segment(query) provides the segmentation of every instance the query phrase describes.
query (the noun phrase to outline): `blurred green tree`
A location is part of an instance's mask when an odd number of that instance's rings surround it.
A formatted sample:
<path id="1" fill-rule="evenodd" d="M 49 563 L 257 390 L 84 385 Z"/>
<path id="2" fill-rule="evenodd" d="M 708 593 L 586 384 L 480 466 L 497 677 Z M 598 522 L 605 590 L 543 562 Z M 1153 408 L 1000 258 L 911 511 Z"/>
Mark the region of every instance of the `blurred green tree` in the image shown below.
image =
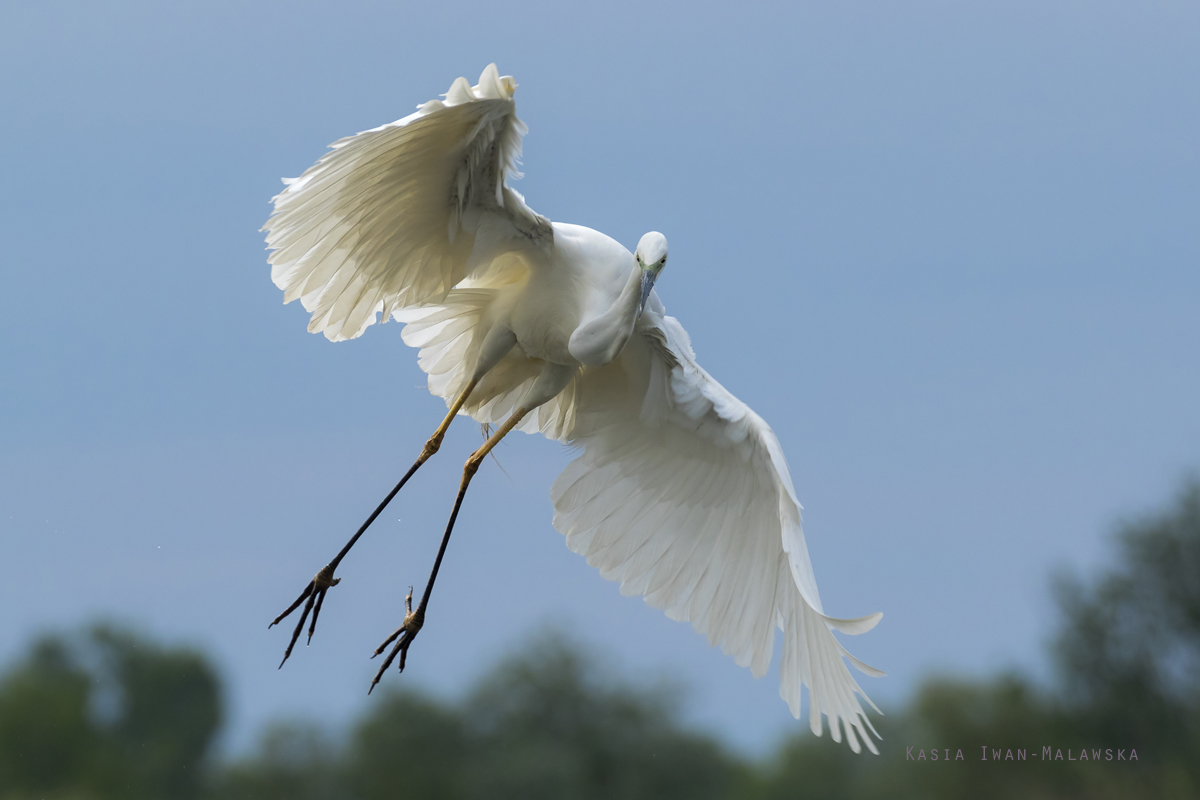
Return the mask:
<path id="1" fill-rule="evenodd" d="M 270 726 L 262 736 L 256 751 L 248 758 L 225 767 L 213 780 L 209 794 L 215 800 L 346 800 L 355 796 L 347 785 L 347 776 L 340 749 L 318 726 L 300 722 L 280 722 Z"/>
<path id="2" fill-rule="evenodd" d="M 131 776 L 124 797 L 167 798 L 174 800 L 190 800 L 200 794 L 207 776 L 209 750 L 221 723 L 220 685 L 214 669 L 201 653 L 185 648 L 164 648 L 128 632 L 99 625 L 90 632 L 90 651 L 102 685 L 112 690 L 116 713 L 102 721 L 105 735 L 117 748 Z"/>
<path id="3" fill-rule="evenodd" d="M 227 769 L 214 785 L 213 797 L 225 800 L 388 800 L 399 797 L 426 800 L 577 798 L 581 800 L 659 798 L 715 799 L 727 797 L 747 769 L 709 737 L 687 730 L 679 721 L 677 692 L 663 686 L 640 688 L 604 680 L 592 654 L 553 631 L 535 638 L 485 676 L 462 703 L 445 703 L 407 689 L 388 692 L 351 731 L 343 747 L 336 747 L 316 730 L 293 726 L 271 730 L 254 756 Z"/>
<path id="4" fill-rule="evenodd" d="M 1200 484 L 1194 478 L 1185 483 L 1172 508 L 1124 524 L 1117 530 L 1115 566 L 1089 582 L 1064 573 L 1054 583 L 1063 618 L 1053 649 L 1060 669 L 1063 699 L 1076 730 L 1101 744 L 1139 748 L 1139 788 L 1151 783 L 1167 795 L 1200 798 Z"/>
<path id="5" fill-rule="evenodd" d="M 1054 581 L 1061 619 L 1051 650 L 1060 668 L 1056 685 L 1045 691 L 1018 673 L 978 682 L 941 678 L 927 680 L 905 711 L 877 722 L 884 739 L 881 759 L 854 759 L 829 742 L 804 735 L 788 740 L 773 761 L 763 767 L 747 796 L 771 800 L 934 798 L 1180 798 L 1200 796 L 1200 486 L 1189 480 L 1171 508 L 1121 526 L 1117 532 L 1115 566 L 1088 581 L 1064 575 Z M 1038 749 L 1046 744 L 1058 749 L 1138 749 L 1138 762 L 1042 761 Z M 995 764 L 993 750 L 1004 756 L 1020 748 L 1027 749 L 1027 761 Z M 908 744 L 928 755 L 920 762 L 907 761 Z"/>
<path id="6" fill-rule="evenodd" d="M 431 800 L 450 800 L 464 796 L 465 786 L 463 777 L 474 751 L 461 710 L 410 690 L 398 690 L 386 694 L 356 727 L 351 737 L 347 764 L 356 798 L 363 800 L 390 800 L 396 797 L 410 797 Z"/>
<path id="7" fill-rule="evenodd" d="M 207 774 L 209 749 L 220 722 L 220 685 L 214 670 L 200 654 L 186 649 L 161 647 L 131 633 L 99 625 L 77 637 L 45 637 L 34 644 L 29 655 L 0 678 L 0 797 L 121 798 L 125 800 L 188 800 L 200 796 Z"/>
<path id="8" fill-rule="evenodd" d="M 1200 798 L 1200 483 L 1191 481 L 1171 508 L 1119 527 L 1113 567 L 1090 579 L 1059 577 L 1055 584 L 1062 620 L 1052 647 L 1060 671 L 1055 685 L 1045 689 L 1015 672 L 988 680 L 929 679 L 901 712 L 875 720 L 884 738 L 881 757 L 854 756 L 845 745 L 806 734 L 788 739 L 771 760 L 753 765 L 728 753 L 715 739 L 689 729 L 682 721 L 677 687 L 613 681 L 594 654 L 557 632 L 537 636 L 486 674 L 462 702 L 446 702 L 405 688 L 386 694 L 343 736 L 333 737 L 318 726 L 294 723 L 271 726 L 252 755 L 231 765 L 213 764 L 210 747 L 221 722 L 220 686 L 212 666 L 196 651 L 159 646 L 120 629 L 99 625 L 79 636 L 43 638 L 0 677 L 0 800 L 254 800 L 458 800 L 656 798 L 767 800 L 900 800 L 904 798 L 1160 798 Z M 1137 748 L 1138 762 L 1041 760 L 1041 746 L 1057 749 Z M 1005 758 L 1020 749 L 1027 752 L 1023 762 Z"/>
<path id="9" fill-rule="evenodd" d="M 8 671 L 0 682 L 0 798 L 27 796 L 67 797 L 88 795 L 87 789 L 103 764 L 103 738 L 90 714 L 91 677 L 77 665 L 63 642 L 54 638 L 44 638 L 35 643 L 27 657 Z"/>
<path id="10" fill-rule="evenodd" d="M 476 751 L 464 774 L 466 798 L 563 798 L 686 798 L 693 800 L 726 797 L 738 778 L 739 766 L 712 738 L 688 730 L 679 722 L 679 692 L 666 685 L 642 688 L 604 681 L 595 656 L 561 635 L 548 632 L 499 665 L 468 698 L 463 709 Z"/>

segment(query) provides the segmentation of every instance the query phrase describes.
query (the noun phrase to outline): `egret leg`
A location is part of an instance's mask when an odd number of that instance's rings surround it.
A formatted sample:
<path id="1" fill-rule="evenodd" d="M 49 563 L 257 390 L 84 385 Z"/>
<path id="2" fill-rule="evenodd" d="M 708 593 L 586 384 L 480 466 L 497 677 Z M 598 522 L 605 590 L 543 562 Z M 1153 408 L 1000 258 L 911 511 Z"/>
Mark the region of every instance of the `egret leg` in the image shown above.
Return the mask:
<path id="1" fill-rule="evenodd" d="M 518 408 L 500 428 L 479 448 L 467 459 L 457 496 L 425 589 L 416 610 L 412 610 L 412 586 L 405 600 L 406 615 L 403 622 L 376 650 L 372 658 L 383 653 L 389 644 L 396 643 L 380 667 L 368 691 L 369 695 L 399 653 L 399 670 L 403 672 L 408 649 L 423 625 L 428 602 L 456 520 L 469 484 L 484 458 L 529 412 L 530 408 L 523 406 Z"/>
<path id="2" fill-rule="evenodd" d="M 280 669 L 290 656 L 311 610 L 312 618 L 308 633 L 309 643 L 315 631 L 318 617 L 327 591 L 341 581 L 334 574 L 336 568 L 363 534 L 417 470 L 438 451 L 448 428 L 478 382 L 477 377 L 470 381 L 453 403 L 444 419 L 425 444 L 416 461 L 333 559 L 318 572 L 297 599 L 281 614 L 270 623 L 269 628 L 279 623 L 304 603 L 304 607 L 281 662 Z"/>

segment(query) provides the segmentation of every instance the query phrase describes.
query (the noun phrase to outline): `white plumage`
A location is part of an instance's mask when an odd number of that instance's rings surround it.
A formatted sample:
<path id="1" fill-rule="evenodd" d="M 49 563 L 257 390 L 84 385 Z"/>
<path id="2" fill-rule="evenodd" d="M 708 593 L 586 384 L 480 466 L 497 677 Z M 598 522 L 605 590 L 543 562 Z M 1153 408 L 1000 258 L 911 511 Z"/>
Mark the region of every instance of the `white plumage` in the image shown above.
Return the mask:
<path id="1" fill-rule="evenodd" d="M 273 282 L 312 313 L 309 329 L 336 341 L 358 337 L 380 316 L 404 321 L 403 340 L 416 348 L 431 391 L 480 422 L 495 424 L 521 413 L 519 427 L 582 449 L 551 489 L 555 525 L 570 547 L 630 595 L 640 595 L 673 619 L 687 621 L 758 678 L 769 669 L 776 628 L 784 633 L 779 692 L 798 718 L 802 685 L 809 687 L 811 729 L 819 735 L 827 714 L 834 739 L 877 752 L 859 696 L 866 698 L 842 658 L 873 677 L 884 674 L 851 657 L 831 631 L 855 634 L 872 629 L 882 614 L 847 620 L 824 616 L 803 534 L 798 503 L 779 443 L 769 425 L 698 366 L 687 335 L 651 290 L 666 261 L 666 239 L 647 233 L 635 255 L 602 233 L 552 222 L 532 211 L 505 180 L 515 176 L 525 127 L 515 115 L 514 82 L 490 64 L 474 88 L 460 77 L 445 95 L 399 121 L 347 138 L 275 198 L 275 212 L 266 225 Z"/>

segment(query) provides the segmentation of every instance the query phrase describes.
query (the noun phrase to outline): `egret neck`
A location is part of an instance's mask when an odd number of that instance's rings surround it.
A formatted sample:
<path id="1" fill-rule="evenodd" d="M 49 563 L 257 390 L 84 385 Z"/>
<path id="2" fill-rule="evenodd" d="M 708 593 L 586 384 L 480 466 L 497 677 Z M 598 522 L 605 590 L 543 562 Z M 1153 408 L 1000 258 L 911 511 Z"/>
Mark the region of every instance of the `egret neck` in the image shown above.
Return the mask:
<path id="1" fill-rule="evenodd" d="M 576 329 L 570 337 L 568 347 L 572 356 L 586 366 L 602 366 L 616 359 L 623 350 L 630 337 L 656 279 L 657 274 L 643 267 L 639 261 L 635 266 L 621 292 L 609 309 Z"/>
<path id="2" fill-rule="evenodd" d="M 635 265 L 620 294 L 609 309 L 575 330 L 568 345 L 571 355 L 583 364 L 589 366 L 602 366 L 616 359 L 624 349 L 659 277 L 666 264 L 668 247 L 666 237 L 657 231 L 650 231 L 641 238 L 634 255 Z"/>

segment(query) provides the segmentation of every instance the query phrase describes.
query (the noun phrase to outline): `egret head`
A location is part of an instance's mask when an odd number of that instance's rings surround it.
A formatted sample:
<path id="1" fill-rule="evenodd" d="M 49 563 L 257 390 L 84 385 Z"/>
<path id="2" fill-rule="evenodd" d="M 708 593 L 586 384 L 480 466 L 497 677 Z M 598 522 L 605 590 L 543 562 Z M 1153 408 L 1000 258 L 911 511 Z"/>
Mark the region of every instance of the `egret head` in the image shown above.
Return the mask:
<path id="1" fill-rule="evenodd" d="M 668 248 L 666 236 L 656 231 L 651 231 L 642 236 L 635 252 L 635 258 L 642 272 L 640 308 L 644 308 L 655 282 L 665 266 L 667 260 Z"/>

